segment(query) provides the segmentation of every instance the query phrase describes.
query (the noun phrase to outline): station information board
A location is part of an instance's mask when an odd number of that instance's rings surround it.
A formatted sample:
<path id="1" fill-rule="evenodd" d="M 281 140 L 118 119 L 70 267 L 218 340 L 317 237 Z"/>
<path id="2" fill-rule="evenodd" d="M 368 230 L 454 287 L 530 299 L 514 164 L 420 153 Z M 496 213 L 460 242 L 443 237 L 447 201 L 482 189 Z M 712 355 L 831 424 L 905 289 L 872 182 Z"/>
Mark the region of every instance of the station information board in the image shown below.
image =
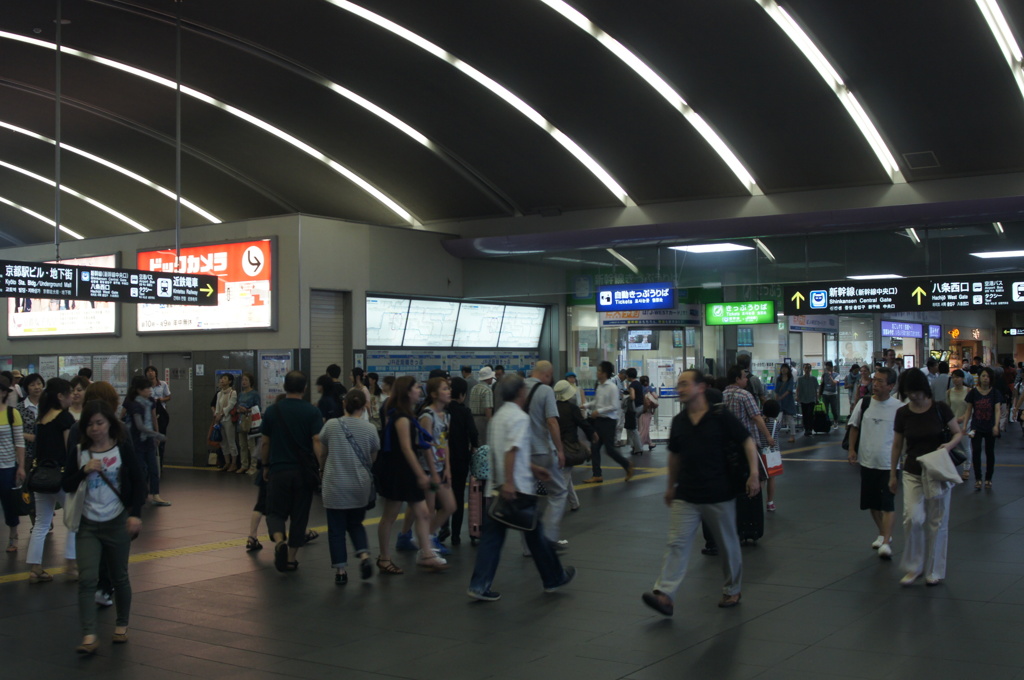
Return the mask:
<path id="1" fill-rule="evenodd" d="M 667 309 L 673 309 L 676 305 L 676 297 L 675 284 L 671 282 L 656 283 L 626 284 L 619 285 L 599 286 L 597 290 L 597 301 L 596 308 L 597 312 Z"/>
<path id="2" fill-rule="evenodd" d="M 111 302 L 84 301 L 69 299 L 34 299 L 27 295 L 8 298 L 8 338 L 23 338 L 91 335 L 117 335 L 119 306 Z M 111 269 L 118 266 L 117 255 L 108 255 L 64 259 L 63 264 Z M 54 261 L 45 264 L 60 264 Z"/>
<path id="3" fill-rule="evenodd" d="M 705 321 L 707 325 L 751 325 L 777 322 L 774 301 L 755 301 L 753 302 L 738 302 L 706 303 L 705 308 Z"/>
<path id="4" fill-rule="evenodd" d="M 1001 330 L 1003 336 L 1024 336 L 1024 328 L 1005 328 Z"/>
<path id="5" fill-rule="evenodd" d="M 71 265 L 62 263 L 52 264 L 6 261 L 0 261 L 0 294 L 4 297 L 20 297 L 92 301 L 99 302 L 154 303 L 172 305 L 217 305 L 217 280 L 216 276 L 185 275 L 137 270 Z"/>
<path id="6" fill-rule="evenodd" d="M 1002 274 L 929 277 L 864 281 L 815 282 L 785 287 L 783 299 L 785 314 L 829 314 L 859 312 L 895 312 L 940 311 L 955 309 L 1024 309 L 1024 273 Z"/>

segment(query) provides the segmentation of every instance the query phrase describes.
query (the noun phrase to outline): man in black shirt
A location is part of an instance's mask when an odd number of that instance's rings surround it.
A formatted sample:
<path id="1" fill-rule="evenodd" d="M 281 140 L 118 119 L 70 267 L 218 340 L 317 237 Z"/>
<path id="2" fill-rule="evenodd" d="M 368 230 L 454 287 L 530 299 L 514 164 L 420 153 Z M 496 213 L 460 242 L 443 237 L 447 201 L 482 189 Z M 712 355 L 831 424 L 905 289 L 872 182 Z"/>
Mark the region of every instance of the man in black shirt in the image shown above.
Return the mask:
<path id="1" fill-rule="evenodd" d="M 693 541 L 702 521 L 706 523 L 723 554 L 722 564 L 725 581 L 719 607 L 727 608 L 736 606 L 740 600 L 742 571 L 742 559 L 736 525 L 736 488 L 729 471 L 727 452 L 731 446 L 737 447 L 745 456 L 750 473 L 745 483 L 745 492 L 752 498 L 760 491 L 755 443 L 742 423 L 725 409 L 709 407 L 705 392 L 708 388 L 705 377 L 693 369 L 682 373 L 677 384 L 677 391 L 684 408 L 673 420 L 669 440 L 669 473 L 665 501 L 671 511 L 667 550 L 660 575 L 652 592 L 644 593 L 643 602 L 658 612 L 670 616 L 673 612 L 672 597 L 685 575 Z"/>

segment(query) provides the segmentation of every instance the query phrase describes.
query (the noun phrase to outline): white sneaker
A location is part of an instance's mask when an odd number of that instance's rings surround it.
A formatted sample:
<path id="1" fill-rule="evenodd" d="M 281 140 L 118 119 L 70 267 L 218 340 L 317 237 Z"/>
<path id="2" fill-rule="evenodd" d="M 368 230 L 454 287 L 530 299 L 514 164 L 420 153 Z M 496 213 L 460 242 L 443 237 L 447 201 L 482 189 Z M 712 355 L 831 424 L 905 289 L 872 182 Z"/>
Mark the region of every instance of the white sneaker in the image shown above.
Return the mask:
<path id="1" fill-rule="evenodd" d="M 890 543 L 883 543 L 878 549 L 878 557 L 884 560 L 892 560 L 892 551 Z"/>
<path id="2" fill-rule="evenodd" d="M 885 536 L 879 535 L 871 545 L 871 548 L 876 550 L 880 548 L 885 542 Z"/>
<path id="3" fill-rule="evenodd" d="M 113 605 L 113 600 L 110 594 L 106 593 L 100 589 L 95 592 L 95 603 L 103 607 L 109 607 Z"/>

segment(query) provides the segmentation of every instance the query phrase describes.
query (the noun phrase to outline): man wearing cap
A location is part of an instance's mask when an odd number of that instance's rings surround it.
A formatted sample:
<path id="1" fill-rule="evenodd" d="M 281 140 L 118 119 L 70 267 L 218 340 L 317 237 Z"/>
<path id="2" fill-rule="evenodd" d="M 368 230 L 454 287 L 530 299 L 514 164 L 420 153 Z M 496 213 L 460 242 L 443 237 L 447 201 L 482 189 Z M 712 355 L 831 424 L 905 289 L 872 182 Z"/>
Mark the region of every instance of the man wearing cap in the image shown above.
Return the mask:
<path id="1" fill-rule="evenodd" d="M 494 394 L 492 386 L 495 380 L 494 370 L 489 366 L 484 366 L 478 373 L 479 382 L 474 385 L 469 393 L 469 405 L 479 436 L 479 443 L 482 445 L 486 443 L 488 426 L 494 412 Z"/>

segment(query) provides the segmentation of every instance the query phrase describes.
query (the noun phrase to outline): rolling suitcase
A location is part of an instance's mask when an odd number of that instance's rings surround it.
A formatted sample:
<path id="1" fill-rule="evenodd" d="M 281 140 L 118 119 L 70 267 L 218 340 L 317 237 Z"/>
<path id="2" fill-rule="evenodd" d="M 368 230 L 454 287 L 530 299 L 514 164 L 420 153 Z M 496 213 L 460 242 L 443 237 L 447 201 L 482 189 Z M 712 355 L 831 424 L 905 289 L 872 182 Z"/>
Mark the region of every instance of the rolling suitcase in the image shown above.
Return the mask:
<path id="1" fill-rule="evenodd" d="M 741 544 L 748 541 L 755 543 L 764 535 L 764 516 L 763 493 L 759 492 L 755 497 L 750 498 L 743 494 L 736 498 L 737 517 L 737 531 Z"/>
<path id="2" fill-rule="evenodd" d="M 468 501 L 469 511 L 469 534 L 472 545 L 476 545 L 481 535 L 484 509 L 484 488 L 486 485 L 486 480 L 480 480 L 475 477 L 471 476 L 469 483 Z"/>

